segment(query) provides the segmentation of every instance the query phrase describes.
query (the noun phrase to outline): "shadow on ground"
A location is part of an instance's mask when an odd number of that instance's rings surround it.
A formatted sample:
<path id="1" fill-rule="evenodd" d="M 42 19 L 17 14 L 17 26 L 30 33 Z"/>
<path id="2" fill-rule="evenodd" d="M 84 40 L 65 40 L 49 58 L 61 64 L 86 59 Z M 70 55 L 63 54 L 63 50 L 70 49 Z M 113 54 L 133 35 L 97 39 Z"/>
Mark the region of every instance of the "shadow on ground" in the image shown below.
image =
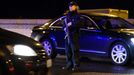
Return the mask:
<path id="1" fill-rule="evenodd" d="M 134 73 L 134 64 L 132 64 L 128 66 L 118 66 L 113 64 L 109 61 L 106 60 L 105 62 L 105 59 L 101 60 L 91 60 L 87 58 L 83 58 L 79 61 L 81 61 L 80 69 L 77 71 L 71 71 L 63 70 L 62 67 L 66 65 L 66 59 L 62 57 L 58 57 L 54 60 L 54 64 L 52 70 L 52 75 L 133 75 Z"/>

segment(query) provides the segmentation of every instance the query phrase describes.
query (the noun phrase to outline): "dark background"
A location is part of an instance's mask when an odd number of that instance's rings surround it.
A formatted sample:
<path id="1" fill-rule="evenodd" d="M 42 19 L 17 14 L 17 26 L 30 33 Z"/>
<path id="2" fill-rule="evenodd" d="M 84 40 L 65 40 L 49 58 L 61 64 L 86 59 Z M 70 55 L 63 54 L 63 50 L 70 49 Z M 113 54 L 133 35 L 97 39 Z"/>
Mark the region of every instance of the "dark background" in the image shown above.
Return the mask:
<path id="1" fill-rule="evenodd" d="M 53 18 L 56 17 L 64 13 L 68 8 L 68 4 L 69 0 L 1 0 L 0 3 L 0 18 L 15 18 L 32 19 L 30 18 L 35 19 Z M 95 9 L 110 8 L 121 9 L 125 9 L 129 10 L 129 18 L 134 18 L 134 7 L 133 9 L 134 3 L 130 0 L 75 0 L 79 5 L 81 10 L 82 9 Z"/>

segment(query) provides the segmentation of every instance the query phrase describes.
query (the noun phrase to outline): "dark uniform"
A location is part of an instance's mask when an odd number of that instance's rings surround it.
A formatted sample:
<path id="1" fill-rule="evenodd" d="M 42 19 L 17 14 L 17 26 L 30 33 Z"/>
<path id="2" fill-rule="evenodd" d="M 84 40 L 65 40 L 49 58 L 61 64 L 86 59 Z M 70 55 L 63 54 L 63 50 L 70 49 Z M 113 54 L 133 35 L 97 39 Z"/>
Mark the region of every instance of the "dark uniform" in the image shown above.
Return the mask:
<path id="1" fill-rule="evenodd" d="M 66 51 L 67 59 L 67 64 L 66 68 L 68 69 L 78 67 L 79 65 L 79 57 L 80 59 L 79 52 L 79 40 L 80 26 L 81 25 L 80 20 L 81 22 L 79 14 L 75 11 L 70 11 L 66 14 L 66 18 L 64 20 L 64 26 L 63 27 L 66 34 L 65 39 L 65 46 L 66 50 L 64 51 Z"/>

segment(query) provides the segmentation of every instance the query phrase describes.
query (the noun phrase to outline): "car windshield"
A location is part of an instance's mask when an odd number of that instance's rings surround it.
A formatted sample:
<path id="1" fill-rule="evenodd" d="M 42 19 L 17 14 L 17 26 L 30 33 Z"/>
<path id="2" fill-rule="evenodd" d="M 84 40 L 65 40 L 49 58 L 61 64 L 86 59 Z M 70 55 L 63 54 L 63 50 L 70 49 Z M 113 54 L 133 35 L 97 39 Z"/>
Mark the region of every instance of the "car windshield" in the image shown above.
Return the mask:
<path id="1" fill-rule="evenodd" d="M 106 29 L 123 29 L 121 28 L 126 29 L 130 29 L 134 28 L 134 25 L 121 18 L 117 17 L 100 17 L 96 16 L 98 17 L 91 17 L 97 24 L 99 27 Z"/>

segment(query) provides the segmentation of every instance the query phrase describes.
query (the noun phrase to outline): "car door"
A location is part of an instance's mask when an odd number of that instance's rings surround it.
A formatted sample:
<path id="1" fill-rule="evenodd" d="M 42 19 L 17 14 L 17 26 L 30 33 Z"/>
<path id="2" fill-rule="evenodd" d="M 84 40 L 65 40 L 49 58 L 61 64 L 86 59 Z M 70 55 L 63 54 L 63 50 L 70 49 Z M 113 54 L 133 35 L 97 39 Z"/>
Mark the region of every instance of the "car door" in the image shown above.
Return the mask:
<path id="1" fill-rule="evenodd" d="M 59 18 L 58 19 L 51 23 L 50 27 L 51 31 L 51 34 L 55 40 L 56 44 L 57 44 L 56 47 L 58 49 L 64 49 L 65 43 L 64 39 L 65 33 L 63 29 L 64 20 L 65 16 Z"/>
<path id="2" fill-rule="evenodd" d="M 107 38 L 107 36 L 105 36 L 105 32 L 103 35 L 103 31 L 101 31 L 94 21 L 89 17 L 85 15 L 82 15 L 82 16 L 84 20 L 83 23 L 84 21 L 84 26 L 81 27 L 80 34 L 80 50 L 81 52 L 90 53 L 105 54 L 106 53 L 105 49 L 106 50 L 104 46 L 105 46 L 106 42 L 105 41 Z"/>

